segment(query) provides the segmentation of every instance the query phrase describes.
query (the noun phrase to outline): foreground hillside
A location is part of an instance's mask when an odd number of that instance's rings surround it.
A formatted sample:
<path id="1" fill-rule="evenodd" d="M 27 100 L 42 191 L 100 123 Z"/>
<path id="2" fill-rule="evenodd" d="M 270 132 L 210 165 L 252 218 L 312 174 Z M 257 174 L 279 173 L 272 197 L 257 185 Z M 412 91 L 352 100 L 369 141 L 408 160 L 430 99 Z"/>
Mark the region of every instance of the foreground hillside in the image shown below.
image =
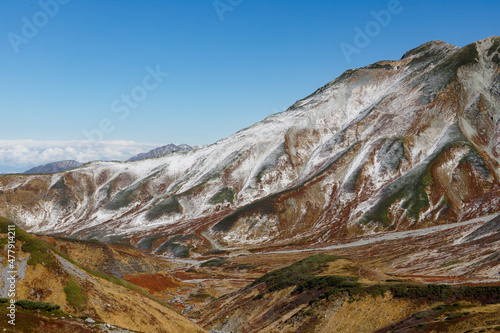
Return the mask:
<path id="1" fill-rule="evenodd" d="M 205 331 L 138 287 L 112 276 L 97 272 L 80 265 L 65 254 L 36 236 L 30 235 L 17 228 L 15 249 L 16 257 L 15 268 L 18 278 L 16 288 L 16 301 L 20 302 L 15 327 L 10 326 L 5 319 L 0 320 L 0 327 L 7 328 L 12 332 L 100 332 L 104 329 L 144 332 L 203 332 Z M 0 222 L 0 238 L 3 245 L 7 244 L 7 226 L 9 222 L 3 219 Z M 9 287 L 3 278 L 0 293 L 2 302 L 7 301 Z M 2 256 L 2 276 L 7 277 L 10 270 L 7 256 Z M 7 311 L 6 306 L 2 306 L 2 314 Z M 23 300 L 28 300 L 27 305 L 22 305 Z"/>
<path id="2" fill-rule="evenodd" d="M 484 221 L 474 220 L 454 226 L 428 228 L 407 232 L 398 232 L 344 240 L 315 250 L 295 247 L 284 249 L 264 249 L 234 256 L 229 252 L 218 259 L 221 264 L 219 269 L 215 258 L 195 269 L 199 275 L 207 264 L 215 267 L 205 271 L 214 275 L 223 274 L 229 275 L 240 267 L 248 267 L 244 274 L 248 278 L 255 272 L 267 272 L 246 285 L 215 300 L 208 306 L 196 308 L 186 314 L 194 317 L 207 329 L 224 332 L 456 332 L 480 332 L 484 329 L 500 328 L 500 257 L 497 252 L 500 247 L 500 215 Z"/>
<path id="3" fill-rule="evenodd" d="M 331 255 L 314 255 L 286 267 L 267 273 L 242 290 L 225 296 L 214 302 L 211 306 L 201 310 L 201 323 L 208 328 L 226 332 L 426 332 L 461 332 L 471 329 L 493 328 L 500 319 L 500 286 L 454 286 L 430 284 L 423 285 L 379 275 L 362 268 L 351 260 Z"/>
<path id="4" fill-rule="evenodd" d="M 17 228 L 17 268 L 20 279 L 17 285 L 18 321 L 15 332 L 53 332 L 203 332 L 200 326 L 212 332 L 478 332 L 500 328 L 500 284 L 499 279 L 500 215 L 486 220 L 472 220 L 465 223 L 347 239 L 314 249 L 294 246 L 283 248 L 276 247 L 247 250 L 223 250 L 209 251 L 195 259 L 171 259 L 154 256 L 125 243 L 104 243 L 57 237 L 28 235 Z M 0 242 L 6 243 L 6 221 L 2 221 Z M 196 323 L 190 322 L 170 308 L 176 308 Z M 13 329 L 4 321 L 0 321 L 0 328 Z M 7 262 L 4 258 L 2 270 L 7 271 Z M 0 296 L 6 297 L 4 284 Z M 0 312 L 5 313 L 5 305 Z"/>
<path id="5" fill-rule="evenodd" d="M 130 242 L 152 252 L 176 256 L 195 256 L 219 247 L 248 248 L 258 245 L 320 244 L 338 239 L 377 232 L 409 230 L 435 225 L 449 224 L 500 212 L 500 113 L 500 37 L 491 37 L 461 48 L 439 41 L 429 42 L 408 52 L 398 61 L 382 61 L 366 67 L 347 71 L 341 76 L 289 108 L 210 146 L 191 151 L 173 153 L 163 157 L 128 163 L 94 162 L 74 170 L 52 175 L 6 175 L 0 177 L 0 212 L 31 232 L 71 235 L 102 240 Z"/>

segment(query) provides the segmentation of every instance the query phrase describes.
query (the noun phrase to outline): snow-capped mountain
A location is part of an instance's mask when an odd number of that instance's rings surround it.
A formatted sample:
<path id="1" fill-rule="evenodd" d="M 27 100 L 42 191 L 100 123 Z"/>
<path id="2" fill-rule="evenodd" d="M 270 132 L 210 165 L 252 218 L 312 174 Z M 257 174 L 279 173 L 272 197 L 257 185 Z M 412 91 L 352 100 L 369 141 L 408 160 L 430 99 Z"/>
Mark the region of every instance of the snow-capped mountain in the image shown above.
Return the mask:
<path id="1" fill-rule="evenodd" d="M 54 175 L 8 175 L 0 177 L 0 213 L 8 216 L 29 232 L 60 233 L 107 239 L 129 238 L 134 244 L 175 234 L 194 235 L 195 241 L 237 247 L 251 247 L 266 244 L 311 244 L 342 237 L 391 230 L 404 230 L 449 223 L 500 212 L 500 37 L 491 37 L 461 48 L 439 41 L 432 41 L 407 52 L 400 60 L 379 62 L 363 68 L 352 69 L 289 108 L 214 144 L 194 150 L 173 152 L 162 157 L 132 162 L 93 162 L 77 169 Z"/>

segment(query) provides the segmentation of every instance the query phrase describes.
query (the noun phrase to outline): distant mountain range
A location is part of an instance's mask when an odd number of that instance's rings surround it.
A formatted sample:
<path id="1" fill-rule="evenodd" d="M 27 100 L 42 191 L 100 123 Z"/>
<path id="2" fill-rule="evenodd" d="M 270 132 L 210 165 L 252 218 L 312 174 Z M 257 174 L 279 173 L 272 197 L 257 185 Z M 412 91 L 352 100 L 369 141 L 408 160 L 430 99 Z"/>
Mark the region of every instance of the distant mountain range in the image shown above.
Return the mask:
<path id="1" fill-rule="evenodd" d="M 60 161 L 34 167 L 24 172 L 24 174 L 47 174 L 56 173 L 76 168 L 84 164 L 73 160 L 66 160 L 64 161 Z"/>
<path id="2" fill-rule="evenodd" d="M 79 167 L 84 164 L 77 161 L 71 160 L 66 160 L 64 161 L 59 161 L 46 164 L 34 167 L 22 173 L 25 174 L 51 174 L 61 172 Z M 173 152 L 180 151 L 188 151 L 199 148 L 201 147 L 196 145 L 192 146 L 185 144 L 176 145 L 174 144 L 169 144 L 164 146 L 153 149 L 148 152 L 135 155 L 126 161 L 130 162 L 133 161 L 137 161 L 146 159 L 165 155 Z"/>

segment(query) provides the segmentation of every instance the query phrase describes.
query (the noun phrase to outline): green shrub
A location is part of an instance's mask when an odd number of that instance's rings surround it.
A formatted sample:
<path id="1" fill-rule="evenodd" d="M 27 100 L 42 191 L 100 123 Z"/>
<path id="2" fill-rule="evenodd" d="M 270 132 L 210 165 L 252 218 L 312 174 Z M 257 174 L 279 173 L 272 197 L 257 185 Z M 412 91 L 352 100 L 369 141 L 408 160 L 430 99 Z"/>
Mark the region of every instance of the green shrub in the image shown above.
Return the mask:
<path id="1" fill-rule="evenodd" d="M 202 263 L 200 266 L 201 267 L 221 267 L 225 265 L 230 264 L 229 262 L 223 259 L 219 258 L 214 258 Z"/>
<path id="2" fill-rule="evenodd" d="M 305 317 L 306 316 L 310 316 L 314 314 L 314 309 L 312 308 L 309 309 L 304 312 Z"/>
<path id="3" fill-rule="evenodd" d="M 406 216 L 414 220 L 418 220 L 420 212 L 423 208 L 429 206 L 428 197 L 425 188 L 432 183 L 432 178 L 428 170 L 418 174 L 406 177 L 410 178 L 401 188 L 397 188 L 398 183 L 396 181 L 393 185 L 394 189 L 387 190 L 385 196 L 369 211 L 365 213 L 359 221 L 362 225 L 372 221 L 380 222 L 386 228 L 390 223 L 388 213 L 392 205 L 398 200 L 402 200 L 401 206 L 405 211 Z"/>
<path id="4" fill-rule="evenodd" d="M 60 268 L 59 262 L 55 259 L 51 250 L 52 248 L 49 244 L 29 234 L 23 230 L 15 226 L 15 230 L 16 240 L 23 242 L 21 249 L 24 252 L 30 253 L 30 256 L 28 260 L 28 265 L 35 265 L 38 263 L 44 264 L 47 268 L 56 269 Z M 2 217 L 0 217 L 0 232 L 5 233 L 9 232 L 8 227 L 10 225 L 14 224 Z"/>
<path id="5" fill-rule="evenodd" d="M 133 202 L 136 198 L 140 191 L 137 187 L 133 187 L 121 191 L 116 194 L 109 203 L 105 205 L 105 208 L 111 210 L 117 210 L 127 206 Z"/>
<path id="6" fill-rule="evenodd" d="M 34 238 L 27 242 L 23 243 L 22 248 L 21 246 L 22 251 L 31 253 L 28 261 L 28 265 L 35 265 L 38 263 L 44 264 L 45 266 L 52 267 L 59 267 L 59 264 L 56 262 L 48 244 L 40 240 Z"/>
<path id="7" fill-rule="evenodd" d="M 40 302 L 28 300 L 20 300 L 15 302 L 15 304 L 22 308 L 26 310 L 33 310 L 52 311 L 59 310 L 61 306 L 54 304 L 53 304 L 46 302 Z"/>
<path id="8" fill-rule="evenodd" d="M 259 266 L 251 265 L 239 264 L 237 265 L 236 265 L 235 269 L 237 270 L 241 270 L 254 269 L 258 267 Z"/>
<path id="9" fill-rule="evenodd" d="M 235 192 L 231 187 L 225 187 L 220 190 L 213 196 L 210 198 L 209 203 L 214 205 L 220 203 L 228 202 L 233 203 Z"/>
<path id="10" fill-rule="evenodd" d="M 387 291 L 389 290 L 389 286 L 388 285 L 380 284 L 376 284 L 366 288 L 367 293 L 371 295 L 371 296 L 375 298 L 379 296 L 384 296 Z"/>
<path id="11" fill-rule="evenodd" d="M 227 254 L 228 251 L 227 250 L 217 249 L 213 249 L 215 250 L 211 250 L 202 254 L 202 255 L 206 256 L 213 255 L 222 255 Z"/>
<path id="12" fill-rule="evenodd" d="M 173 213 L 182 213 L 182 207 L 176 197 L 172 196 L 162 201 L 155 206 L 147 212 L 146 217 L 149 220 L 154 220 L 163 215 L 167 215 Z"/>
<path id="13" fill-rule="evenodd" d="M 254 297 L 253 300 L 255 300 L 262 299 L 264 295 L 264 293 L 260 293 Z"/>
<path id="14" fill-rule="evenodd" d="M 456 300 L 465 299 L 469 298 L 487 304 L 500 303 L 500 286 L 460 286 L 438 285 L 399 284 L 401 285 L 390 286 L 389 289 L 395 297 L 415 299 L 420 298 L 427 298 L 431 300 L 447 300 L 451 299 Z M 441 310 L 441 306 L 439 306 L 434 309 Z"/>
<path id="15" fill-rule="evenodd" d="M 159 246 L 156 250 L 157 253 L 162 253 L 167 251 L 175 257 L 180 258 L 184 258 L 189 257 L 189 253 L 192 248 L 188 245 L 181 244 L 178 242 L 184 242 L 190 240 L 196 239 L 199 237 L 194 234 L 189 234 L 185 235 L 176 235 L 170 238 Z"/>
<path id="16" fill-rule="evenodd" d="M 450 266 L 455 265 L 461 262 L 460 260 L 453 260 L 455 261 L 450 261 L 445 263 L 444 266 L 446 267 Z"/>
<path id="17" fill-rule="evenodd" d="M 66 299 L 69 304 L 73 306 L 76 310 L 80 310 L 83 305 L 87 300 L 87 299 L 88 298 L 83 295 L 82 290 L 80 286 L 75 280 L 72 276 L 66 282 L 66 284 L 64 288 L 64 291 L 66 295 Z"/>
<path id="18" fill-rule="evenodd" d="M 302 260 L 291 265 L 268 273 L 255 280 L 249 287 L 262 283 L 266 283 L 269 291 L 281 290 L 290 286 L 298 286 L 302 283 L 310 279 L 314 278 L 313 274 L 319 273 L 327 267 L 327 263 L 339 259 L 339 257 L 331 255 L 319 254 L 320 255 L 315 255 Z"/>
<path id="19" fill-rule="evenodd" d="M 174 257 L 179 258 L 185 258 L 189 257 L 190 246 L 180 244 L 176 243 L 164 243 L 158 248 L 157 252 L 160 253 L 166 250 L 170 252 Z"/>
<path id="20" fill-rule="evenodd" d="M 153 246 L 153 243 L 158 239 L 162 237 L 163 236 L 156 234 L 158 235 L 154 235 L 142 238 L 137 244 L 136 246 L 144 250 L 151 250 Z"/>
<path id="21" fill-rule="evenodd" d="M 302 292 L 307 290 L 320 289 L 324 289 L 330 287 L 334 287 L 338 289 L 344 289 L 354 287 L 358 287 L 359 283 L 355 282 L 356 278 L 344 276 L 316 276 L 303 281 L 296 287 L 295 292 Z"/>

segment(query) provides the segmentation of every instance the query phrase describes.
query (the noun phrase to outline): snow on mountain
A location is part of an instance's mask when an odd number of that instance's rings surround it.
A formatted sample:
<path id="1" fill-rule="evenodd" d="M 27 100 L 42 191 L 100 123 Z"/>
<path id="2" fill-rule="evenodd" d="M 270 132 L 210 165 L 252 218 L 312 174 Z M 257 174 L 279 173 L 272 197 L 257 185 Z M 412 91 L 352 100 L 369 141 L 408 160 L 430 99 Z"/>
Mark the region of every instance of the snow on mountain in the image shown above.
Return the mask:
<path id="1" fill-rule="evenodd" d="M 158 158 L 129 162 L 93 162 L 77 169 L 54 175 L 8 175 L 0 177 L 0 213 L 8 215 L 28 231 L 43 233 L 63 233 L 109 240 L 126 238 L 136 242 L 152 237 L 160 238 L 176 234 L 193 234 L 234 248 L 266 244 L 315 243 L 342 237 L 391 230 L 406 230 L 432 225 L 451 223 L 500 211 L 500 181 L 500 37 L 491 37 L 461 48 L 439 41 L 429 42 L 406 53 L 401 60 L 379 62 L 363 68 L 350 70 L 289 108 L 212 145 L 193 150 L 179 150 Z"/>
<path id="2" fill-rule="evenodd" d="M 149 158 L 160 156 L 173 152 L 178 151 L 186 151 L 199 148 L 199 146 L 192 146 L 185 144 L 176 145 L 174 144 L 169 144 L 164 146 L 153 149 L 146 153 L 141 153 L 134 156 L 127 160 L 128 161 L 136 161 Z"/>

